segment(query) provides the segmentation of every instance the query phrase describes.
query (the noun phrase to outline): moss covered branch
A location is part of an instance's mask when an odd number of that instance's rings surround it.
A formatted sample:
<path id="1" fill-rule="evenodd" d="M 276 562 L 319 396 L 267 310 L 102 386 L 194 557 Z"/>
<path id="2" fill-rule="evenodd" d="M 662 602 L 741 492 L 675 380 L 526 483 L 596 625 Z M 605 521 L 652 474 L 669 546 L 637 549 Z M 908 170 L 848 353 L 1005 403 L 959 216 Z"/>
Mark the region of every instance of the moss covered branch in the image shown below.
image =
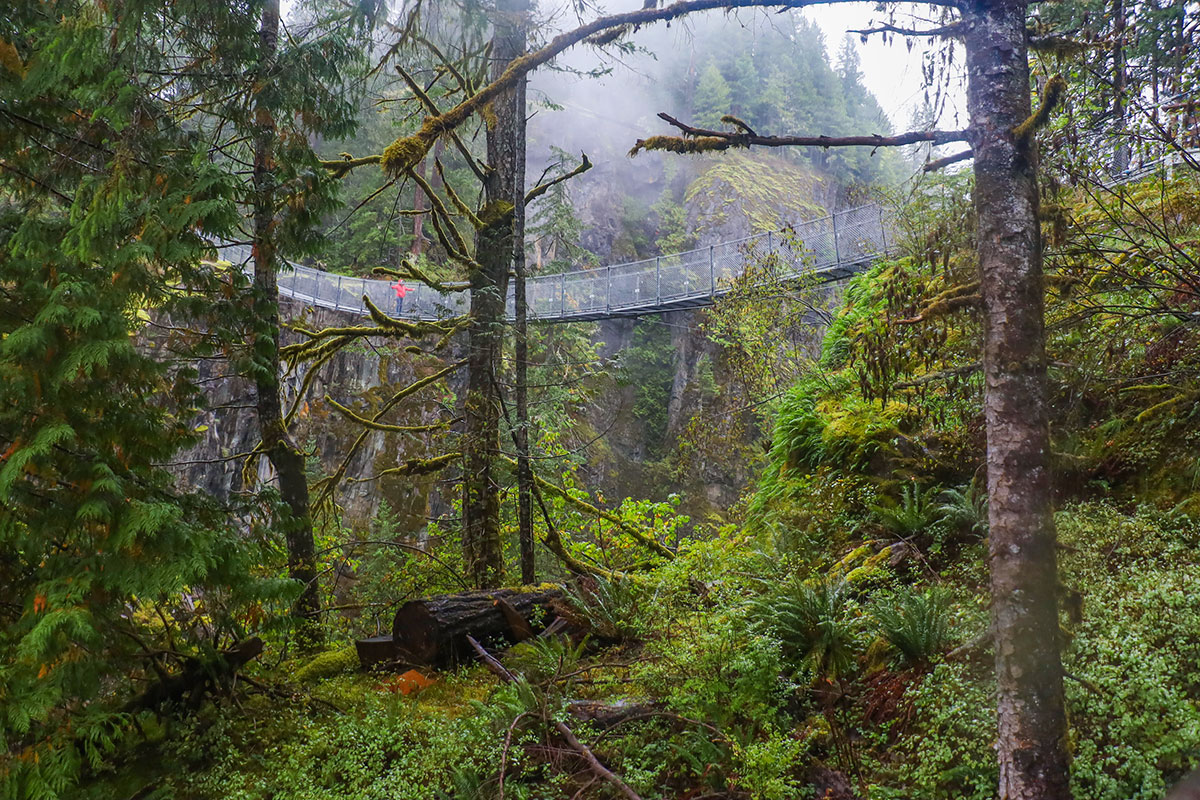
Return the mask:
<path id="1" fill-rule="evenodd" d="M 324 398 L 325 402 L 341 414 L 353 422 L 364 427 L 381 432 L 396 433 L 411 433 L 428 432 L 447 429 L 454 421 L 444 421 L 432 424 L 412 426 L 404 426 L 388 424 L 365 418 L 348 407 L 341 404 L 326 394 Z"/>
<path id="2" fill-rule="evenodd" d="M 965 308 L 977 308 L 981 302 L 980 284 L 977 280 L 969 283 L 952 287 L 940 293 L 933 298 L 913 317 L 897 321 L 897 325 L 909 325 L 924 322 L 937 317 L 941 317 Z"/>
<path id="3" fill-rule="evenodd" d="M 634 156 L 643 151 L 656 150 L 688 154 L 719 151 L 739 147 L 763 146 L 769 147 L 812 146 L 825 148 L 848 146 L 888 147 L 927 142 L 938 145 L 967 139 L 967 131 L 914 131 L 892 136 L 882 136 L 877 134 L 850 136 L 765 136 L 756 134 L 737 118 L 729 116 L 722 118 L 738 130 L 720 130 L 701 128 L 684 123 L 664 112 L 657 114 L 660 118 L 681 131 L 682 136 L 655 136 L 637 140 L 629 155 Z"/>
<path id="4" fill-rule="evenodd" d="M 555 185 L 562 183 L 580 175 L 592 168 L 592 164 L 589 159 L 586 153 L 581 153 L 581 163 L 576 167 L 570 171 L 553 179 L 540 184 L 532 189 L 526 194 L 524 202 L 527 205 L 545 193 Z"/>
<path id="5" fill-rule="evenodd" d="M 660 22 L 668 22 L 699 12 L 719 9 L 727 12 L 743 8 L 799 9 L 814 6 L 851 2 L 855 0 L 681 0 L 661 8 L 656 6 L 597 18 L 591 22 L 556 36 L 541 48 L 512 61 L 498 78 L 449 110 L 426 118 L 418 131 L 395 140 L 386 148 L 379 161 L 383 169 L 390 174 L 399 175 L 416 165 L 424 157 L 438 137 L 455 129 L 473 115 L 480 112 L 498 96 L 511 88 L 533 70 L 547 63 L 571 47 L 586 41 L 596 44 L 607 44 L 596 35 L 616 30 L 610 37 L 614 40 L 627 31 L 636 31 L 642 26 Z M 931 0 L 931 5 L 959 9 L 961 0 Z"/>
<path id="6" fill-rule="evenodd" d="M 675 555 L 672 551 L 650 536 L 625 522 L 615 515 L 573 495 L 567 490 L 535 474 L 534 481 L 537 486 L 558 496 L 577 508 L 586 513 L 609 522 L 657 554 L 669 559 L 673 559 Z M 505 460 L 512 465 L 517 465 L 515 460 L 506 456 Z"/>
<path id="7" fill-rule="evenodd" d="M 327 503 L 332 497 L 333 491 L 345 476 L 351 462 L 368 437 L 373 431 L 369 428 L 362 430 L 333 474 L 322 479 L 313 485 L 313 493 L 320 495 L 318 503 Z M 466 360 L 460 360 L 438 371 L 403 388 L 391 396 L 372 417 L 371 421 L 377 423 L 402 400 L 429 385 L 435 383 L 455 371 L 466 365 Z"/>
<path id="8" fill-rule="evenodd" d="M 1038 129 L 1044 126 L 1048 120 L 1051 113 L 1061 100 L 1065 93 L 1066 87 L 1066 80 L 1060 75 L 1055 75 L 1046 84 L 1043 90 L 1040 106 L 1033 114 L 1013 129 L 1013 135 L 1018 140 L 1026 140 Z"/>
<path id="9" fill-rule="evenodd" d="M 428 474 L 445 468 L 462 457 L 461 453 L 453 452 L 426 459 L 409 459 L 399 467 L 391 468 L 382 471 L 371 478 L 359 479 L 353 479 L 355 483 L 369 482 L 390 476 L 406 476 Z"/>
<path id="10" fill-rule="evenodd" d="M 408 258 L 404 261 L 399 269 L 394 269 L 386 267 L 377 267 L 372 270 L 373 274 L 395 278 L 416 280 L 443 294 L 459 291 L 464 291 L 470 288 L 469 282 L 464 281 L 450 282 L 442 281 L 432 277 L 418 266 L 412 259 Z"/>

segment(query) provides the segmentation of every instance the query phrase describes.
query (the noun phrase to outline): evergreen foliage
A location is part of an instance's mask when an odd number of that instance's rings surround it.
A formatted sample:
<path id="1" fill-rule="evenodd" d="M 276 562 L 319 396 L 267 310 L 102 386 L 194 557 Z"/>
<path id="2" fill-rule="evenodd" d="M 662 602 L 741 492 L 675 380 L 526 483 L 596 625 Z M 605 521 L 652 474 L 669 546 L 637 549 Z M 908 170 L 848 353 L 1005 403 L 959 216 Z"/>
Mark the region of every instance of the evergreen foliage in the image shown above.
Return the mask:
<path id="1" fill-rule="evenodd" d="M 720 118 L 729 113 L 743 120 L 760 134 L 841 135 L 866 131 L 887 135 L 892 128 L 878 103 L 862 85 L 854 42 L 842 42 L 836 69 L 828 63 L 823 35 L 818 27 L 795 11 L 786 11 L 772 18 L 770 25 L 724 25 L 709 19 L 697 19 L 690 52 L 686 57 L 668 62 L 669 84 L 677 88 L 676 105 L 691 113 L 696 126 L 720 128 Z M 896 176 L 892 154 L 872 153 L 865 149 L 811 149 L 789 152 L 786 158 L 803 160 L 827 171 L 848 183 L 890 183 Z"/>
<path id="2" fill-rule="evenodd" d="M 177 659 L 244 634 L 247 610 L 265 597 L 250 577 L 265 555 L 252 538 L 238 534 L 207 499 L 180 493 L 162 466 L 195 437 L 189 415 L 201 403 L 193 367 L 173 368 L 166 354 L 197 355 L 187 337 L 177 337 L 159 358 L 134 340 L 150 318 L 209 318 L 227 328 L 222 302 L 199 301 L 196 292 L 219 298 L 244 289 L 244 279 L 204 262 L 214 237 L 233 235 L 236 185 L 209 157 L 207 142 L 175 115 L 160 74 L 188 51 L 148 49 L 165 32 L 212 31 L 229 21 L 206 5 L 130 3 L 111 8 L 66 1 L 10 8 L 4 38 L 23 66 L 0 71 L 2 135 L 0 145 L 0 433 L 0 577 L 6 589 L 0 607 L 0 780 L 5 798 L 68 797 L 81 774 L 100 765 L 129 722 L 120 701 L 137 689 L 131 679 L 151 677 Z M 198 82 L 206 74 L 193 62 Z"/>
<path id="3" fill-rule="evenodd" d="M 995 794 L 995 680 L 990 666 L 980 331 L 969 181 L 955 175 L 916 182 L 898 222 L 902 254 L 853 278 L 838 301 L 824 289 L 781 280 L 768 254 L 707 318 L 689 387 L 698 410 L 672 442 L 668 408 L 678 397 L 675 328 L 646 321 L 634 328 L 612 380 L 594 326 L 535 327 L 530 341 L 542 574 L 565 584 L 560 612 L 577 627 L 496 653 L 515 680 L 471 666 L 416 681 L 360 670 L 350 639 L 387 631 L 397 602 L 462 589 L 461 501 L 385 503 L 368 533 L 322 504 L 317 568 L 338 593 L 321 626 L 337 643 L 313 658 L 290 655 L 282 615 L 298 589 L 285 577 L 273 490 L 219 502 L 181 489 L 167 468 L 203 432 L 194 422 L 209 390 L 193 366 L 198 359 L 232 358 L 243 377 L 278 380 L 278 352 L 245 344 L 277 334 L 274 293 L 248 307 L 245 275 L 217 258 L 216 242 L 242 238 L 244 210 L 262 199 L 244 177 L 252 138 L 273 117 L 269 243 L 354 275 L 413 256 L 434 279 L 460 277 L 478 253 L 447 244 L 484 226 L 470 201 L 474 139 L 441 138 L 421 165 L 442 226 L 416 240 L 414 187 L 387 174 L 326 165 L 364 116 L 359 89 L 372 7 L 301 4 L 270 76 L 259 73 L 261 4 L 46 1 L 0 16 L 0 798 L 492 797 L 608 797 L 614 785 L 588 756 L 645 798 L 717 796 L 771 800 L 815 796 L 991 798 Z M 1157 799 L 1196 765 L 1200 746 L 1200 615 L 1197 609 L 1200 413 L 1200 191 L 1191 171 L 1106 189 L 1078 180 L 1096 168 L 1085 137 L 1058 126 L 1043 203 L 1054 460 L 1061 548 L 1058 588 L 1072 751 L 1072 795 L 1083 800 Z M 817 29 L 792 12 L 775 16 L 787 36 L 698 24 L 687 66 L 673 60 L 671 87 L 696 123 L 717 126 L 728 112 L 769 133 L 882 130 L 850 39 L 829 67 Z M 863 154 L 810 152 L 764 157 L 742 154 L 668 177 L 652 194 L 621 196 L 613 248 L 631 257 L 689 248 L 709 232 L 693 230 L 697 206 L 774 228 L 779 207 L 817 212 L 811 191 L 822 173 L 863 181 L 887 178 L 890 166 Z M 1125 47 L 1127 96 L 1192 86 L 1194 10 L 1141 4 L 1125 39 L 1104 13 L 1115 4 L 1077 2 L 1040 8 L 1031 41 L 1042 46 L 1040 23 L 1070 21 L 1084 41 Z M 455 328 L 408 326 L 376 314 L 378 327 L 309 332 L 285 353 L 320 367 L 338 346 L 355 357 L 384 337 L 442 392 L 412 412 L 429 426 L 370 423 L 398 437 L 423 432 L 435 446 L 454 435 L 456 398 L 436 349 L 449 345 Z M 415 73 L 431 72 L 434 103 L 454 104 L 487 74 L 486 25 L 472 2 L 421 10 L 462 44 L 452 63 L 407 41 L 386 55 Z M 586 230 L 566 183 L 552 187 L 529 213 L 532 270 L 557 274 L 593 257 L 579 243 Z M 272 657 L 247 681 L 210 673 L 220 703 L 158 704 L 155 692 L 254 631 L 265 635 Z M 660 483 L 700 495 L 712 466 L 734 460 L 733 440 L 765 463 L 755 492 L 706 520 L 681 513 L 696 497 L 646 499 Z M 593 427 L 621 389 L 645 435 L 653 466 L 637 475 L 603 475 L 607 432 Z M 375 72 L 368 92 L 417 112 L 372 117 L 349 147 L 369 152 L 415 131 L 425 102 Z M 1103 118 L 1117 94 L 1112 62 L 1071 63 L 1070 119 Z M 498 514 L 506 561 L 515 562 L 515 507 L 506 497 Z M 373 414 L 399 401 L 374 390 L 354 400 Z M 346 475 L 329 476 L 311 451 L 308 478 L 329 487 Z M 335 426 L 305 404 L 314 442 Z M 492 381 L 512 383 L 507 351 Z M 563 152 L 546 180 L 570 171 Z M 407 465 L 387 477 L 406 490 Z M 728 188 L 746 207 L 720 205 Z"/>

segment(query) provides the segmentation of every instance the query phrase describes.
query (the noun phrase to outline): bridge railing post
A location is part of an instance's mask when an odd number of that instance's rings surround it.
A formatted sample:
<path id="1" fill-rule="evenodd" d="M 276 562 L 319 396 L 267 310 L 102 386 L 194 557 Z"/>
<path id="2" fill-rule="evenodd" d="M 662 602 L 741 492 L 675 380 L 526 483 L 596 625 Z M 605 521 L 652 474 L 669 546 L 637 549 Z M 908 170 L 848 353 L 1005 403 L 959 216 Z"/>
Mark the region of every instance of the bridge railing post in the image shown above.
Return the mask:
<path id="1" fill-rule="evenodd" d="M 841 260 L 840 255 L 840 250 L 838 240 L 837 221 L 837 212 L 831 213 L 831 220 L 833 235 L 833 240 L 835 255 L 835 265 L 840 265 Z"/>
<path id="2" fill-rule="evenodd" d="M 656 305 L 661 305 L 661 256 L 656 256 L 655 261 L 656 265 L 655 269 L 656 287 L 655 297 Z"/>
<path id="3" fill-rule="evenodd" d="M 612 266 L 608 265 L 606 268 L 606 312 L 611 311 L 612 270 Z"/>
<path id="4" fill-rule="evenodd" d="M 709 269 L 710 277 L 710 291 L 709 296 L 711 301 L 715 296 L 715 270 L 714 245 L 710 245 L 709 251 L 710 259 Z"/>
<path id="5" fill-rule="evenodd" d="M 340 311 L 340 296 L 343 276 L 339 274 L 337 277 L 337 281 L 335 289 L 335 300 L 334 307 L 335 311 Z"/>
<path id="6" fill-rule="evenodd" d="M 560 316 L 565 316 L 565 281 L 566 271 L 560 273 Z"/>
<path id="7" fill-rule="evenodd" d="M 888 256 L 888 246 L 887 242 L 886 229 L 883 218 L 883 210 L 882 206 L 878 206 L 878 212 L 880 229 L 880 233 L 883 255 Z"/>

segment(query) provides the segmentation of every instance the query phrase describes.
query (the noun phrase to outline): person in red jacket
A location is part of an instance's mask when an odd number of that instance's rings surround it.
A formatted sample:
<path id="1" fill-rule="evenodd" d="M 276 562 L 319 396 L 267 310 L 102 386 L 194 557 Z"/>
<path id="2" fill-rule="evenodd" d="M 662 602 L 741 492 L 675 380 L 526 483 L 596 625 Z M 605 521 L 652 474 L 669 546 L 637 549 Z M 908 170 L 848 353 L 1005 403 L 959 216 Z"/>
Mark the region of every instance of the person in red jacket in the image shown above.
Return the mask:
<path id="1" fill-rule="evenodd" d="M 395 314 L 398 318 L 402 311 L 404 297 L 410 290 L 400 279 L 390 286 L 395 292 Z"/>

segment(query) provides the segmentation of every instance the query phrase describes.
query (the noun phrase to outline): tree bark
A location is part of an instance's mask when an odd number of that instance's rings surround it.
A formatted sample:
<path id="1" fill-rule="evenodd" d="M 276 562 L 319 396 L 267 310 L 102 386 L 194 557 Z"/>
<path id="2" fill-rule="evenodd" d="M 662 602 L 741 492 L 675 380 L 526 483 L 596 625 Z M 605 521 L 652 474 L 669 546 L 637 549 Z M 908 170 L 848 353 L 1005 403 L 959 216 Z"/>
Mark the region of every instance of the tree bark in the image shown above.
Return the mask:
<path id="1" fill-rule="evenodd" d="M 495 119 L 486 132 L 489 172 L 484 186 L 487 203 L 480 216 L 483 224 L 476 236 L 476 261 L 480 264 L 470 277 L 471 301 L 467 393 L 464 405 L 465 429 L 463 492 L 463 546 L 470 580 L 481 589 L 501 584 L 505 573 L 499 522 L 499 487 L 493 475 L 499 453 L 500 427 L 499 383 L 497 379 L 504 336 L 508 275 L 514 253 L 514 223 L 518 186 L 523 194 L 523 141 L 519 149 L 516 135 L 523 127 L 524 115 L 515 87 L 499 93 L 491 105 Z M 525 0 L 499 0 L 495 15 L 491 73 L 494 79 L 502 75 L 506 66 L 525 51 Z"/>
<path id="2" fill-rule="evenodd" d="M 256 393 L 256 409 L 263 450 L 274 468 L 287 513 L 281 523 L 287 549 L 289 576 L 301 584 L 301 592 L 292 610 L 302 629 L 301 638 L 308 645 L 320 638 L 317 623 L 320 607 L 316 578 L 315 551 L 304 456 L 292 441 L 284 425 L 280 388 L 278 262 L 275 240 L 276 187 L 274 146 L 278 133 L 270 100 L 272 93 L 268 87 L 276 66 L 280 20 L 279 0 L 267 0 L 263 10 L 260 32 L 260 56 L 256 78 L 260 87 L 254 98 L 254 159 L 252 168 L 254 289 L 253 294 L 252 369 Z"/>
<path id="3" fill-rule="evenodd" d="M 413 240 L 410 246 L 410 255 L 417 256 L 422 253 L 425 240 L 423 234 L 424 205 L 424 193 L 419 184 L 414 186 L 414 198 L 413 209 L 416 213 L 413 218 Z M 422 159 L 414 168 L 414 172 L 421 178 L 425 179 L 426 167 L 426 159 Z"/>
<path id="4" fill-rule="evenodd" d="M 967 27 L 968 105 L 972 122 L 979 264 L 984 311 L 984 357 L 992 615 L 998 695 L 999 796 L 1004 800 L 1070 797 L 1056 589 L 1058 583 L 1049 463 L 1049 424 L 1044 335 L 1042 262 L 1036 179 L 1036 149 L 1032 132 L 1019 140 L 1012 131 L 1031 115 L 1026 38 L 1026 0 L 977 0 L 963 11 Z"/>
<path id="5" fill-rule="evenodd" d="M 1128 168 L 1130 160 L 1130 149 L 1127 137 L 1127 114 L 1126 109 L 1127 75 L 1125 47 L 1125 39 L 1127 28 L 1127 20 L 1124 0 L 1113 0 L 1112 12 L 1113 16 L 1113 89 L 1114 97 L 1113 106 L 1115 142 L 1113 156 L 1113 174 L 1120 174 Z"/>

